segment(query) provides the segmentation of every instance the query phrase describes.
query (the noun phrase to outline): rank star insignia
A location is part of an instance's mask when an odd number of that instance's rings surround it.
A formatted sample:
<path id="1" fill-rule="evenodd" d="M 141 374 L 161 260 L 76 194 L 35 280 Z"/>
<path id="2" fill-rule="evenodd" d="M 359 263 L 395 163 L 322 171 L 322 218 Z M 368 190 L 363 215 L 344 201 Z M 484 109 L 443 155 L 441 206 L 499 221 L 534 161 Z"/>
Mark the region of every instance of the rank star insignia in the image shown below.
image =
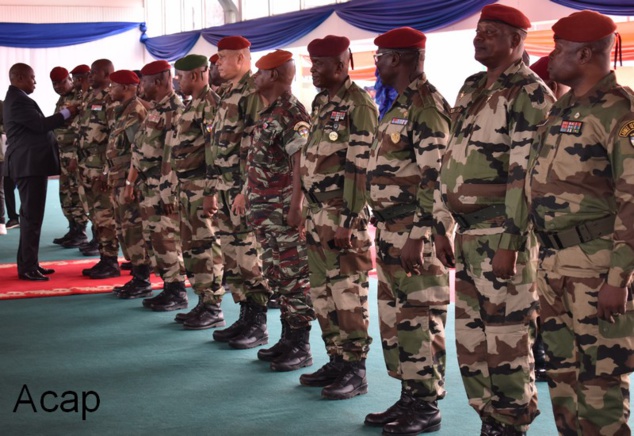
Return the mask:
<path id="1" fill-rule="evenodd" d="M 630 121 L 623 124 L 619 130 L 619 137 L 625 137 L 629 138 L 629 140 L 632 146 L 634 146 L 634 121 Z"/>

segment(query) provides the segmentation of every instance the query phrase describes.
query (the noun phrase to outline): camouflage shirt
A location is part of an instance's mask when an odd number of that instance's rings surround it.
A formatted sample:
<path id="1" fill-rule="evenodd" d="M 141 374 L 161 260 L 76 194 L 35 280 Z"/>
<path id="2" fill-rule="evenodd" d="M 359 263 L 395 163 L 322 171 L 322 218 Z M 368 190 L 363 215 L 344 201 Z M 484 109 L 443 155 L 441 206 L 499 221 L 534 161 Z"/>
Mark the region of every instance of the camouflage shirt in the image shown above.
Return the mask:
<path id="1" fill-rule="evenodd" d="M 343 189 L 343 208 L 340 215 L 339 227 L 353 228 L 353 222 L 366 205 L 366 173 L 371 146 L 374 140 L 378 118 L 378 111 L 369 94 L 347 78 L 345 82 L 331 101 L 327 91 L 318 94 L 313 101 L 311 119 L 311 128 L 308 141 L 302 151 L 301 162 L 302 187 L 309 193 L 321 193 Z"/>
<path id="2" fill-rule="evenodd" d="M 528 226 L 528 213 L 524 190 L 524 183 L 530 146 L 536 135 L 537 125 L 544 119 L 554 100 L 552 93 L 532 71 L 519 60 L 506 69 L 489 88 L 485 88 L 487 77 L 484 71 L 468 78 L 460 91 L 456 104 L 452 111 L 452 133 L 447 150 L 444 156 L 440 174 L 440 197 L 435 205 L 434 215 L 439 222 L 436 228 L 441 234 L 453 226 L 448 214 L 441 214 L 443 207 L 456 214 L 471 213 L 492 205 L 505 205 L 505 215 L 502 222 L 488 221 L 476 224 L 465 233 L 482 234 L 502 233 L 499 248 L 518 251 L 523 244 Z"/>
<path id="3" fill-rule="evenodd" d="M 210 146 L 206 152 L 207 176 L 210 181 L 210 189 L 206 194 L 211 194 L 215 190 L 225 190 L 234 189 L 238 191 L 243 190 L 245 164 L 248 149 L 251 141 L 250 134 L 259 112 L 262 108 L 262 102 L 255 90 L 251 73 L 247 72 L 233 89 L 229 83 L 223 85 L 223 94 L 212 129 Z"/>
<path id="4" fill-rule="evenodd" d="M 290 201 L 292 192 L 292 156 L 303 147 L 307 140 L 309 128 L 309 117 L 305 108 L 291 93 L 285 93 L 260 112 L 252 133 L 252 145 L 248 148 L 247 163 L 247 191 L 255 195 L 256 201 L 263 202 L 271 202 Z M 251 195 L 249 202 L 253 202 Z"/>
<path id="5" fill-rule="evenodd" d="M 68 158 L 76 158 L 76 153 L 74 144 L 76 137 L 76 133 L 71 126 L 74 119 L 68 119 L 63 126 L 56 129 L 54 131 L 57 142 L 59 146 L 60 156 Z M 73 105 L 81 106 L 82 100 L 81 93 L 73 89 L 67 94 L 59 97 L 55 109 L 55 113 L 59 112 L 65 107 Z"/>
<path id="6" fill-rule="evenodd" d="M 187 103 L 182 114 L 178 119 L 173 138 L 169 143 L 171 150 L 171 165 L 179 178 L 186 178 L 205 179 L 205 145 L 208 140 L 215 114 L 218 106 L 219 98 L 206 84 L 200 93 Z"/>
<path id="7" fill-rule="evenodd" d="M 414 80 L 394 102 L 379 124 L 376 137 L 372 149 L 367 172 L 368 203 L 373 210 L 379 211 L 399 205 L 416 204 L 416 212 L 411 214 L 407 225 L 403 226 L 401 222 L 379 222 L 377 228 L 403 232 L 407 228 L 411 229 L 409 238 L 418 239 L 429 233 L 432 223 L 433 196 L 439 171 L 441 158 L 449 137 L 449 105 L 439 92 L 427 80 L 424 74 L 419 78 Z"/>
<path id="8" fill-rule="evenodd" d="M 124 186 L 124 182 L 127 177 L 132 157 L 132 145 L 141 124 L 145 118 L 147 111 L 140 101 L 136 97 L 122 104 L 120 108 L 121 112 L 116 119 L 110 131 L 108 145 L 106 153 L 108 180 L 109 186 L 118 187 Z"/>
<path id="9" fill-rule="evenodd" d="M 630 89 L 618 85 L 612 71 L 583 97 L 576 97 L 571 91 L 563 96 L 552 108 L 545 123 L 539 129 L 539 136 L 532 151 L 526 190 L 530 203 L 530 213 L 537 229 L 556 232 L 612 215 L 616 216 L 614 234 L 561 250 L 549 252 L 544 263 L 564 275 L 587 277 L 597 273 L 608 273 L 607 281 L 611 286 L 624 287 L 629 281 L 634 271 L 634 95 Z"/>
<path id="10" fill-rule="evenodd" d="M 136 136 L 132 149 L 132 164 L 142 178 L 150 177 L 160 179 L 161 199 L 167 204 L 173 204 L 175 200 L 175 189 L 177 185 L 177 180 L 170 164 L 171 149 L 169 143 L 173 138 L 178 117 L 182 114 L 184 106 L 180 98 L 173 92 L 167 95 L 160 101 L 155 103 L 149 111 Z"/>

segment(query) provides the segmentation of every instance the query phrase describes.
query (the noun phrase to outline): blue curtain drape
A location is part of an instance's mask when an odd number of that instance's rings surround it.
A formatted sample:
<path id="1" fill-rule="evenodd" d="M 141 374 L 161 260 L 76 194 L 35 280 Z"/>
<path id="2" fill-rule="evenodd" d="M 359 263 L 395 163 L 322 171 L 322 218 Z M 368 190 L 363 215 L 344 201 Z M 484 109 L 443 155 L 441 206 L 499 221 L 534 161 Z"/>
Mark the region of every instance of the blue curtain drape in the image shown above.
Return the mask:
<path id="1" fill-rule="evenodd" d="M 183 33 L 142 39 L 151 55 L 158 59 L 175 60 L 187 53 L 196 42 L 194 33 L 199 34 L 210 43 L 216 45 L 221 38 L 231 35 L 242 35 L 251 41 L 253 51 L 262 51 L 283 47 L 309 33 L 325 21 L 333 12 L 349 24 L 362 29 L 378 33 L 382 33 L 395 27 L 408 26 L 424 31 L 429 31 L 447 26 L 478 12 L 484 6 L 497 0 L 428 0 L 424 2 L 417 0 L 351 0 L 350 2 L 325 6 L 301 11 L 205 29 L 200 31 Z"/>
<path id="2" fill-rule="evenodd" d="M 575 0 L 550 0 L 555 3 L 572 8 L 581 10 L 586 9 L 594 10 L 601 13 L 611 15 L 620 15 L 629 16 L 634 15 L 634 0 L 609 0 L 591 1 L 587 0 L 583 1 Z"/>
<path id="3" fill-rule="evenodd" d="M 85 43 L 115 35 L 138 27 L 143 23 L 133 22 L 94 22 L 89 23 L 66 23 L 44 24 L 22 23 L 0 23 L 0 47 L 37 48 L 60 47 Z"/>

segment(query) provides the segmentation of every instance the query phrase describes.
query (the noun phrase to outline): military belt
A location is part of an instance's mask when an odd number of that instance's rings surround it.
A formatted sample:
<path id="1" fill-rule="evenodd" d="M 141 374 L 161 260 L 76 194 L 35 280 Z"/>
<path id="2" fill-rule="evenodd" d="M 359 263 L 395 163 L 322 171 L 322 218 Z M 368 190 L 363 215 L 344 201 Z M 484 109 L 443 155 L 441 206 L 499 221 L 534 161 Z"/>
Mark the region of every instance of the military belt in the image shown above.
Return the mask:
<path id="1" fill-rule="evenodd" d="M 453 218 L 458 224 L 461 231 L 467 230 L 473 226 L 493 218 L 505 215 L 505 204 L 495 204 L 474 212 L 466 214 L 453 214 Z"/>
<path id="2" fill-rule="evenodd" d="M 206 174 L 205 169 L 203 168 L 196 168 L 196 169 L 184 171 L 176 171 L 177 175 L 179 179 L 205 178 Z"/>
<path id="3" fill-rule="evenodd" d="M 343 198 L 343 190 L 341 189 L 325 192 L 316 192 L 306 191 L 305 194 L 309 203 L 312 205 L 321 205 L 329 200 L 337 198 Z"/>
<path id="4" fill-rule="evenodd" d="M 409 204 L 398 204 L 387 208 L 380 211 L 372 210 L 372 213 L 376 220 L 380 222 L 384 222 L 409 215 L 417 209 L 417 203 L 411 203 Z"/>
<path id="5" fill-rule="evenodd" d="M 552 249 L 563 249 L 584 243 L 596 239 L 614 232 L 615 215 L 611 215 L 597 220 L 586 222 L 572 228 L 556 232 L 535 231 L 536 235 L 540 243 L 541 247 Z"/>

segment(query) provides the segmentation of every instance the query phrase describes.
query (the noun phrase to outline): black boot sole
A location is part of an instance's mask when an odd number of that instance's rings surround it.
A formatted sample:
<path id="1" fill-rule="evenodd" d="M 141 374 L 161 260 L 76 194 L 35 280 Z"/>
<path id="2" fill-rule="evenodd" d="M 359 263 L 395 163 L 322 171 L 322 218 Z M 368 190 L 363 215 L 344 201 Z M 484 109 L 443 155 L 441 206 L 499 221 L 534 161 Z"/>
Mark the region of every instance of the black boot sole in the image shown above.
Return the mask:
<path id="1" fill-rule="evenodd" d="M 441 427 L 441 423 L 436 425 L 432 426 L 416 432 L 400 433 L 382 432 L 382 436 L 414 436 L 418 435 L 422 433 L 429 433 L 439 431 Z"/>
<path id="2" fill-rule="evenodd" d="M 313 361 L 312 357 L 298 364 L 294 365 L 287 365 L 287 366 L 279 364 L 272 362 L 270 366 L 271 370 L 277 372 L 288 372 L 297 370 L 306 367 L 313 365 Z"/>
<path id="3" fill-rule="evenodd" d="M 131 299 L 146 298 L 151 296 L 153 292 L 151 288 L 150 289 L 136 294 L 128 294 L 124 292 L 126 291 L 120 291 L 116 293 L 119 298 L 124 299 Z"/>
<path id="4" fill-rule="evenodd" d="M 184 303 L 172 306 L 154 306 L 150 305 L 149 308 L 154 311 L 159 312 L 165 312 L 179 310 L 186 309 L 188 305 L 187 301 L 186 303 Z"/>
<path id="5" fill-rule="evenodd" d="M 341 400 L 350 399 L 356 396 L 367 394 L 368 390 L 368 386 L 369 385 L 365 384 L 360 386 L 356 389 L 348 393 L 342 394 L 333 394 L 323 393 L 323 389 L 321 394 L 322 398 L 333 400 Z"/>
<path id="6" fill-rule="evenodd" d="M 263 345 L 268 344 L 268 336 L 261 338 L 256 341 L 248 343 L 240 343 L 229 341 L 228 344 L 231 348 L 238 349 L 249 349 L 257 347 Z"/>
<path id="7" fill-rule="evenodd" d="M 207 325 L 203 325 L 193 326 L 185 324 L 186 320 L 183 323 L 183 328 L 186 330 L 201 330 L 220 327 L 223 327 L 227 324 L 224 320 L 215 322 Z"/>

